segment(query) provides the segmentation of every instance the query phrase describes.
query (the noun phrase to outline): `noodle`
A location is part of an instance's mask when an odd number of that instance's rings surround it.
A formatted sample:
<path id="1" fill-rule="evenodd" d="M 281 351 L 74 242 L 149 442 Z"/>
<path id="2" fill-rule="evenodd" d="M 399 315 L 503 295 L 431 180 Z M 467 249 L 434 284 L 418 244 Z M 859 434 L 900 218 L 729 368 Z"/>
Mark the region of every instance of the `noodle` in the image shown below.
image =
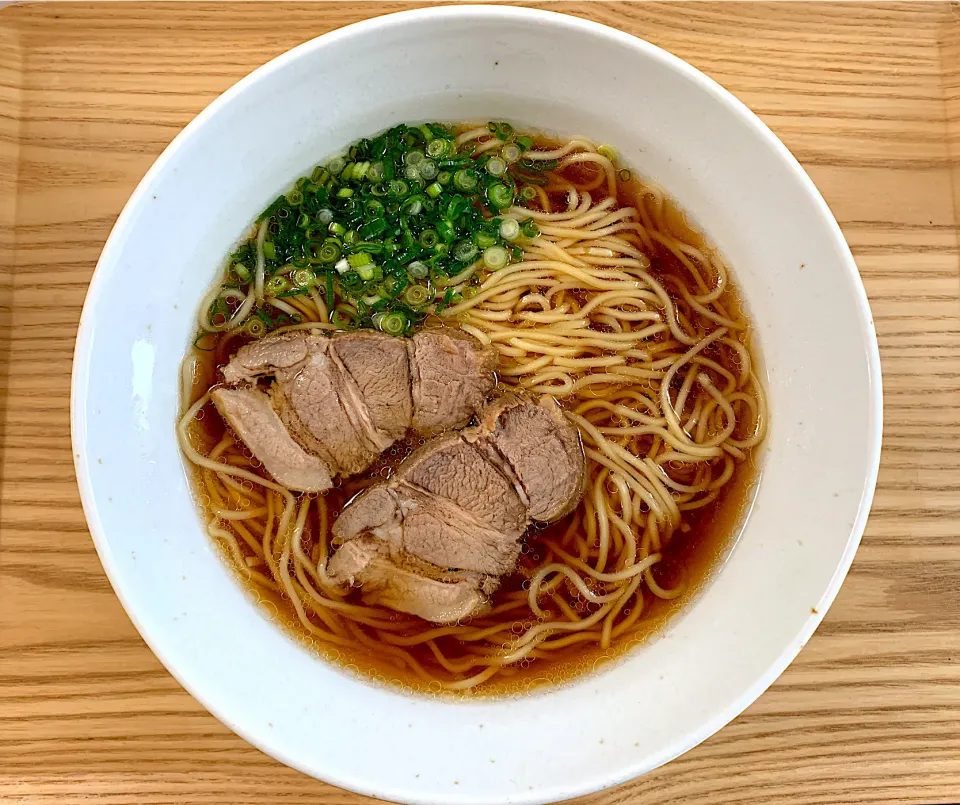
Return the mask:
<path id="1" fill-rule="evenodd" d="M 555 395 L 581 432 L 589 473 L 583 503 L 561 528 L 528 537 L 519 571 L 522 587 L 503 590 L 491 610 L 467 623 L 438 626 L 386 609 L 359 603 L 355 594 L 336 587 L 326 575 L 326 560 L 333 552 L 330 529 L 336 514 L 331 498 L 297 497 L 258 474 L 248 451 L 226 434 L 205 454 L 195 426 L 204 413 L 214 416 L 207 393 L 189 405 L 190 377 L 185 363 L 182 381 L 187 408 L 177 430 L 183 453 L 197 470 L 212 537 L 221 542 L 241 574 L 267 593 L 288 601 L 304 631 L 320 646 L 371 654 L 428 684 L 430 690 L 470 691 L 529 663 L 544 663 L 568 646 L 596 644 L 602 651 L 633 633 L 652 597 L 670 600 L 684 592 L 684 580 L 668 584 L 657 570 L 674 535 L 688 528 L 683 515 L 714 502 L 765 433 L 766 403 L 750 355 L 747 323 L 724 306 L 730 283 L 724 263 L 671 221 L 662 191 L 644 185 L 631 206 L 618 204 L 616 167 L 587 140 L 574 139 L 555 149 L 528 152 L 531 160 L 559 160 L 529 207 L 511 207 L 511 217 L 536 220 L 540 234 L 524 245 L 524 259 L 492 272 L 477 261 L 449 281 L 451 287 L 478 275 L 477 292 L 442 311 L 442 318 L 498 351 L 500 380 L 507 386 Z M 201 322 L 209 321 L 209 307 L 220 297 L 240 305 L 228 320 L 204 326 L 210 331 L 235 331 L 263 294 L 264 221 L 257 233 L 257 263 L 251 293 L 216 288 L 201 304 Z M 300 317 L 294 327 L 333 330 L 327 303 L 315 291 L 271 305 Z M 477 141 L 477 154 L 494 148 L 487 126 L 462 132 L 456 144 Z M 656 259 L 674 260 L 675 270 L 667 275 L 656 272 Z M 357 492 L 365 483 L 353 478 L 341 496 Z"/>

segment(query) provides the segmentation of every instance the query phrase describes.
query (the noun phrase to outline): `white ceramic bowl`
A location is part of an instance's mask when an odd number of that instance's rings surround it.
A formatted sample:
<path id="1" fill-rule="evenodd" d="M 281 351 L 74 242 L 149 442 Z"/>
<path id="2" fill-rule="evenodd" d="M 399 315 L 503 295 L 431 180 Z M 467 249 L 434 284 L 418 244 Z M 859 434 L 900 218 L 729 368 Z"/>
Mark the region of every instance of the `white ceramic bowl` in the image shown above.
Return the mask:
<path id="1" fill-rule="evenodd" d="M 304 44 L 256 71 L 209 106 L 164 152 L 132 196 L 104 249 L 84 307 L 74 368 L 72 424 L 76 465 L 85 512 L 104 566 L 131 619 L 170 672 L 228 727 L 292 767 L 345 788 L 391 800 L 421 803 L 541 803 L 583 794 L 646 772 L 696 745 L 738 714 L 778 676 L 807 640 L 836 593 L 853 556 L 868 513 L 878 465 L 881 425 L 880 365 L 870 311 L 854 262 L 826 204 L 790 153 L 744 105 L 687 64 L 641 40 L 581 19 L 518 8 L 460 6 L 407 12 L 353 25 Z M 356 138 L 408 119 L 481 120 L 501 118 L 612 143 L 639 172 L 661 183 L 699 222 L 729 261 L 752 314 L 765 360 L 772 420 L 756 502 L 728 562 L 663 636 L 588 677 L 517 700 L 461 702 L 407 696 L 368 684 L 320 661 L 265 618 L 236 582 L 198 523 L 175 440 L 178 366 L 194 332 L 196 308 L 228 250 L 264 205 L 316 163 Z"/>

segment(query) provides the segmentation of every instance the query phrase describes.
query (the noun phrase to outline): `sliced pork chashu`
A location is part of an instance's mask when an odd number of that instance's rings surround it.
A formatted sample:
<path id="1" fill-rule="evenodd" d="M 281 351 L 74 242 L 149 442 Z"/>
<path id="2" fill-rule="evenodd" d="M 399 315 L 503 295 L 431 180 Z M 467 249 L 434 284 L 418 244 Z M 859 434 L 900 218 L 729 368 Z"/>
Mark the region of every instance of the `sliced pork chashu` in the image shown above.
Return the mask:
<path id="1" fill-rule="evenodd" d="M 332 480 L 326 464 L 317 457 L 306 452 L 289 434 L 271 404 L 268 395 L 255 388 L 218 388 L 212 392 L 211 397 L 220 414 L 237 435 L 259 459 L 268 473 L 281 485 L 293 489 L 311 492 L 322 492 L 332 487 Z"/>
<path id="2" fill-rule="evenodd" d="M 433 435 L 447 430 L 463 428 L 483 405 L 495 386 L 496 354 L 488 347 L 484 347 L 467 334 L 447 328 L 436 328 L 421 331 L 408 342 L 413 410 L 412 428 L 423 435 Z"/>
<path id="3" fill-rule="evenodd" d="M 555 521 L 575 508 L 582 496 L 586 475 L 585 457 L 579 432 L 565 417 L 561 408 L 554 398 L 544 394 L 535 402 L 510 393 L 494 401 L 482 412 L 480 425 L 464 434 L 467 439 L 479 444 L 487 443 L 499 453 L 521 485 L 531 519 L 544 522 Z"/>
<path id="4" fill-rule="evenodd" d="M 325 463 L 331 475 L 350 475 L 363 471 L 391 444 L 412 426 L 429 433 L 463 425 L 479 410 L 494 383 L 492 352 L 472 339 L 441 329 L 424 331 L 409 339 L 394 338 L 375 331 L 342 332 L 330 337 L 314 331 L 301 330 L 278 333 L 243 346 L 222 370 L 227 384 L 253 384 L 265 377 L 275 378 L 269 393 L 274 407 L 295 443 Z"/>
<path id="5" fill-rule="evenodd" d="M 364 330 L 351 333 L 338 334 L 331 339 L 332 346 L 339 361 L 352 379 L 364 400 L 373 424 L 392 440 L 400 439 L 405 435 L 412 421 L 412 404 L 410 386 L 410 375 L 406 341 L 372 330 Z"/>
<path id="6" fill-rule="evenodd" d="M 347 506 L 334 525 L 333 536 L 338 542 L 345 542 L 367 534 L 374 536 L 388 547 L 391 556 L 402 554 L 409 555 L 442 568 L 455 568 L 493 576 L 500 576 L 511 571 L 516 565 L 520 546 L 516 537 L 498 531 L 444 498 L 436 496 L 402 481 L 396 481 L 388 485 L 377 485 L 365 491 Z"/>
<path id="7" fill-rule="evenodd" d="M 364 602 L 408 613 L 438 624 L 454 623 L 483 611 L 488 605 L 488 598 L 482 589 L 483 582 L 479 579 L 450 577 L 446 580 L 438 580 L 423 573 L 422 562 L 409 569 L 403 556 L 390 558 L 383 543 L 368 536 L 351 541 L 340 548 L 328 564 L 328 572 L 334 577 L 359 586 Z"/>
<path id="8" fill-rule="evenodd" d="M 351 380 L 346 377 L 331 354 L 329 338 L 306 332 L 293 331 L 271 336 L 242 347 L 224 369 L 224 377 L 228 382 L 251 381 L 263 376 L 274 376 L 275 384 L 272 395 L 283 422 L 292 437 L 306 449 L 326 461 L 332 474 L 351 474 L 364 470 L 391 441 L 376 431 Z"/>
<path id="9" fill-rule="evenodd" d="M 400 467 L 392 480 L 372 486 L 347 505 L 333 527 L 334 539 L 344 543 L 335 556 L 358 539 L 381 546 L 374 554 L 350 548 L 350 557 L 377 556 L 376 576 L 383 584 L 391 562 L 411 573 L 410 558 L 452 571 L 483 574 L 477 588 L 482 594 L 494 591 L 502 578 L 516 567 L 521 537 L 531 519 L 551 521 L 574 509 L 583 494 L 584 460 L 578 432 L 551 398 L 536 401 L 509 395 L 485 408 L 479 425 L 463 432 L 438 437 L 414 452 Z M 350 579 L 338 571 L 339 562 L 331 561 L 330 575 L 348 584 Z M 364 584 L 365 571 L 360 567 L 354 577 Z M 414 587 L 404 586 L 406 596 L 415 594 Z M 412 612 L 409 600 L 402 611 Z M 478 602 L 475 615 L 485 604 Z M 428 573 L 432 580 L 446 582 Z"/>

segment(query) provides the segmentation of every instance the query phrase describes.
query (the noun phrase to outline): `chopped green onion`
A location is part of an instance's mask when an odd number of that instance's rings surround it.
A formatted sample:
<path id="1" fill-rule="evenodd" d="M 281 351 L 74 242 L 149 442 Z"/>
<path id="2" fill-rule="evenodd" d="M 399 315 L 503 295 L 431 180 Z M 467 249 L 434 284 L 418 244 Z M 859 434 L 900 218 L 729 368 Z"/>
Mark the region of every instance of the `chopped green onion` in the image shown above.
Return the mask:
<path id="1" fill-rule="evenodd" d="M 519 237 L 521 229 L 519 222 L 515 219 L 510 217 L 505 217 L 501 222 L 499 230 L 500 236 L 507 241 L 512 241 Z"/>
<path id="2" fill-rule="evenodd" d="M 491 205 L 498 209 L 505 209 L 510 207 L 513 202 L 513 192 L 511 188 L 506 185 L 497 183 L 489 186 L 487 190 L 487 197 Z"/>
<path id="3" fill-rule="evenodd" d="M 434 159 L 442 157 L 446 155 L 450 148 L 450 143 L 446 140 L 439 138 L 429 141 L 426 150 L 426 154 Z"/>
<path id="4" fill-rule="evenodd" d="M 497 237 L 490 233 L 482 231 L 477 235 L 477 244 L 480 249 L 485 249 L 491 246 L 497 245 Z"/>
<path id="5" fill-rule="evenodd" d="M 300 296 L 321 288 L 334 327 L 376 327 L 401 334 L 423 321 L 428 312 L 476 295 L 480 278 L 474 277 L 436 297 L 434 284 L 444 285 L 478 259 L 490 271 L 523 259 L 521 244 L 540 234 L 536 224 L 505 212 L 515 203 L 536 204 L 538 185 L 546 184 L 558 161 L 529 159 L 535 138 L 517 134 L 508 123 L 493 120 L 487 127 L 493 139 L 481 150 L 475 140 L 457 147 L 455 131 L 445 124 L 398 125 L 379 135 L 355 141 L 343 152 L 299 179 L 262 212 L 257 226 L 266 225 L 266 241 L 259 252 L 267 267 L 265 287 L 271 298 Z M 258 253 L 256 234 L 242 242 L 229 259 L 226 274 L 227 287 L 247 287 L 252 281 Z M 251 318 L 262 333 L 303 318 L 277 310 L 273 319 L 256 307 Z M 212 322 L 227 320 L 231 307 L 219 299 L 211 307 Z M 600 151 L 610 159 L 616 154 Z"/>
<path id="6" fill-rule="evenodd" d="M 618 156 L 616 149 L 607 145 L 602 145 L 597 148 L 597 153 L 606 158 L 612 162 L 617 160 Z"/>
<path id="7" fill-rule="evenodd" d="M 486 169 L 489 174 L 495 177 L 499 177 L 503 176 L 507 168 L 507 163 L 502 159 L 498 157 L 491 157 L 487 162 Z"/>
<path id="8" fill-rule="evenodd" d="M 261 318 L 253 316 L 247 321 L 244 327 L 247 334 L 254 338 L 260 338 L 267 334 L 267 325 Z"/>
<path id="9" fill-rule="evenodd" d="M 513 133 L 513 128 L 509 123 L 502 121 L 497 121 L 488 123 L 488 129 L 496 138 L 504 141 L 510 138 Z"/>
<path id="10" fill-rule="evenodd" d="M 274 276 L 267 281 L 264 287 L 265 293 L 271 296 L 275 296 L 290 289 L 290 284 L 287 279 L 281 276 Z"/>
<path id="11" fill-rule="evenodd" d="M 365 240 L 369 240 L 377 237 L 389 229 L 389 225 L 384 218 L 374 218 L 361 226 L 358 231 L 359 235 Z"/>
<path id="12" fill-rule="evenodd" d="M 492 270 L 497 270 L 506 266 L 509 261 L 509 256 L 507 252 L 503 247 L 497 246 L 493 246 L 484 250 L 483 255 L 483 262 L 486 267 Z"/>
<path id="13" fill-rule="evenodd" d="M 457 242 L 453 250 L 453 255 L 455 259 L 463 262 L 467 262 L 474 258 L 478 251 L 477 245 L 473 242 L 468 240 Z"/>
<path id="14" fill-rule="evenodd" d="M 422 197 L 418 196 L 415 196 L 407 199 L 401 207 L 403 214 L 410 216 L 417 216 L 423 211 L 423 204 Z"/>
<path id="15" fill-rule="evenodd" d="M 521 149 L 515 144 L 508 144 L 502 149 L 501 154 L 504 161 L 508 164 L 512 164 L 518 162 L 521 156 Z"/>
<path id="16" fill-rule="evenodd" d="M 327 238 L 317 249 L 315 243 L 310 243 L 310 250 L 312 255 L 311 261 L 327 264 L 334 263 L 341 257 L 341 249 L 339 243 L 331 238 Z"/>
<path id="17" fill-rule="evenodd" d="M 445 292 L 444 296 L 442 300 L 436 308 L 436 312 L 439 313 L 444 309 L 449 306 L 454 297 L 454 293 L 452 288 L 447 288 Z"/>
<path id="18" fill-rule="evenodd" d="M 361 252 L 362 253 L 352 254 L 347 257 L 348 262 L 351 267 L 356 269 L 362 266 L 373 264 L 373 261 L 369 254 Z"/>
<path id="19" fill-rule="evenodd" d="M 437 232 L 441 240 L 448 244 L 454 240 L 455 236 L 455 232 L 453 226 L 446 220 L 437 221 L 436 228 Z"/>
<path id="20" fill-rule="evenodd" d="M 419 261 L 414 261 L 407 266 L 407 271 L 410 276 L 415 279 L 421 279 L 427 277 L 429 270 L 425 264 Z"/>
<path id="21" fill-rule="evenodd" d="M 305 288 L 311 286 L 315 279 L 313 272 L 306 268 L 301 268 L 292 272 L 290 276 L 293 284 L 301 288 Z"/>
<path id="22" fill-rule="evenodd" d="M 421 285 L 415 284 L 407 287 L 403 295 L 403 299 L 411 308 L 418 309 L 429 303 L 432 299 L 432 294 L 428 287 Z"/>
<path id="23" fill-rule="evenodd" d="M 365 282 L 375 279 L 378 267 L 371 262 L 371 263 L 362 264 L 356 267 L 357 272 Z"/>
<path id="24" fill-rule="evenodd" d="M 627 182 L 631 180 L 632 176 L 631 171 L 626 169 L 623 169 L 618 172 L 617 176 L 619 180 L 623 182 Z"/>
<path id="25" fill-rule="evenodd" d="M 474 190 L 478 185 L 478 178 L 475 172 L 463 169 L 456 172 L 453 177 L 453 183 L 456 188 L 464 192 L 468 192 Z"/>
<path id="26" fill-rule="evenodd" d="M 392 312 L 380 319 L 378 326 L 382 331 L 390 335 L 397 336 L 402 335 L 407 326 L 407 320 L 403 313 L 397 312 Z"/>

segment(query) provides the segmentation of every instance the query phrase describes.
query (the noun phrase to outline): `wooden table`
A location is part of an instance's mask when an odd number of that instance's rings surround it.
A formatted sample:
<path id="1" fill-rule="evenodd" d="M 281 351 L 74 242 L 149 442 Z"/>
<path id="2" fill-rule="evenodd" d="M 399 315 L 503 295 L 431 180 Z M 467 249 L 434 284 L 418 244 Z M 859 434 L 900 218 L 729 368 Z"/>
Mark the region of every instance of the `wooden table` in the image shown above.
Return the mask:
<path id="1" fill-rule="evenodd" d="M 550 8 L 602 21 L 645 37 L 686 59 L 720 81 L 762 116 L 798 157 L 830 203 L 851 245 L 873 306 L 883 357 L 886 425 L 878 494 L 862 546 L 840 596 L 816 635 L 783 677 L 734 723 L 690 753 L 640 780 L 587 799 L 597 805 L 619 803 L 943 803 L 960 801 L 960 315 L 956 204 L 960 199 L 960 15 L 948 5 L 557 3 Z M 24 803 L 347 803 L 360 799 L 287 769 L 235 737 L 179 687 L 142 642 L 115 598 L 98 561 L 81 512 L 69 445 L 68 396 L 73 340 L 86 287 L 110 227 L 139 178 L 176 133 L 214 97 L 256 66 L 304 40 L 352 21 L 408 5 L 355 3 L 309 5 L 25 5 L 0 11 L 0 471 L 0 801 Z"/>

